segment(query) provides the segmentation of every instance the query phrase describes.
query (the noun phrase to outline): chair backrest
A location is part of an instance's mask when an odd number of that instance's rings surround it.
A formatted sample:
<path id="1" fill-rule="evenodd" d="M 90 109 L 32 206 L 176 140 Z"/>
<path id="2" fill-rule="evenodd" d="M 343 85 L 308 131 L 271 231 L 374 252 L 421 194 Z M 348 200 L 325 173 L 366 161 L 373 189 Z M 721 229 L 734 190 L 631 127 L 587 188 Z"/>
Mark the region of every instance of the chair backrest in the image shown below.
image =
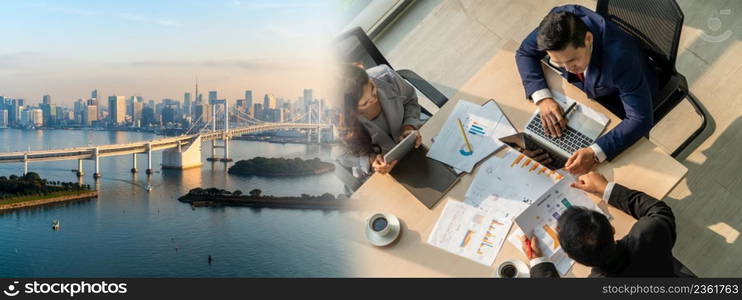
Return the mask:
<path id="1" fill-rule="evenodd" d="M 684 15 L 675 0 L 598 0 L 596 12 L 606 19 L 616 24 L 639 41 L 648 53 L 650 57 L 662 70 L 674 73 L 679 42 L 684 19 Z"/>
<path id="2" fill-rule="evenodd" d="M 338 54 L 344 62 L 355 63 L 361 63 L 366 68 L 370 68 L 378 65 L 385 64 L 391 67 L 389 63 L 365 32 L 361 27 L 354 27 L 336 38 L 335 41 L 337 48 Z"/>

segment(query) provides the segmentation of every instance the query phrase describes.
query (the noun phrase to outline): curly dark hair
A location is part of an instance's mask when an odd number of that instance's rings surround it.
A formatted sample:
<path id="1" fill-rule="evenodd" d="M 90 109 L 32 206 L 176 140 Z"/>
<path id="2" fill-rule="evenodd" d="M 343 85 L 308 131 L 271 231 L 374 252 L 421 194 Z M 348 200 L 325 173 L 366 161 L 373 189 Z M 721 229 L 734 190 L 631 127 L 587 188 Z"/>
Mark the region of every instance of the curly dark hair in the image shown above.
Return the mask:
<path id="1" fill-rule="evenodd" d="M 364 86 L 370 82 L 370 78 L 366 72 L 362 67 L 352 64 L 345 64 L 343 68 L 342 86 L 344 99 L 343 102 L 341 126 L 341 136 L 347 150 L 354 155 L 369 155 L 376 152 L 369 134 L 359 119 L 358 102 L 363 94 Z"/>

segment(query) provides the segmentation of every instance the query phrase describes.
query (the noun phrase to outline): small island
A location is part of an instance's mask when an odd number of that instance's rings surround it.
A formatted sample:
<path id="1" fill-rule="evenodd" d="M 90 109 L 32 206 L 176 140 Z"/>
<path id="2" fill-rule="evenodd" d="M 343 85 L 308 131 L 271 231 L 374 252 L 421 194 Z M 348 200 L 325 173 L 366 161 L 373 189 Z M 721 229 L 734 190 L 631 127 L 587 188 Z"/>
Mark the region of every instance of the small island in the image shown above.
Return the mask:
<path id="1" fill-rule="evenodd" d="M 336 166 L 331 163 L 322 161 L 317 158 L 306 160 L 299 158 L 290 159 L 282 158 L 274 158 L 256 157 L 251 159 L 237 161 L 234 165 L 229 168 L 228 173 L 241 175 L 252 176 L 274 177 L 279 176 L 299 176 L 316 175 L 334 171 Z"/>
<path id="2" fill-rule="evenodd" d="M 47 204 L 67 201 L 92 199 L 97 197 L 97 191 L 91 190 L 89 185 L 81 185 L 77 183 L 67 182 L 48 181 L 41 178 L 36 172 L 29 172 L 22 176 L 11 175 L 8 177 L 0 176 L 0 211 Z"/>
<path id="3" fill-rule="evenodd" d="M 336 210 L 345 208 L 349 200 L 344 197 L 337 197 L 328 193 L 318 196 L 314 196 L 303 194 L 297 197 L 281 197 L 266 195 L 262 195 L 261 189 L 254 189 L 244 196 L 240 190 L 231 191 L 215 188 L 196 188 L 191 190 L 185 195 L 177 199 L 182 202 L 190 203 L 193 207 L 227 205 L 259 207 L 278 208 L 311 209 Z"/>

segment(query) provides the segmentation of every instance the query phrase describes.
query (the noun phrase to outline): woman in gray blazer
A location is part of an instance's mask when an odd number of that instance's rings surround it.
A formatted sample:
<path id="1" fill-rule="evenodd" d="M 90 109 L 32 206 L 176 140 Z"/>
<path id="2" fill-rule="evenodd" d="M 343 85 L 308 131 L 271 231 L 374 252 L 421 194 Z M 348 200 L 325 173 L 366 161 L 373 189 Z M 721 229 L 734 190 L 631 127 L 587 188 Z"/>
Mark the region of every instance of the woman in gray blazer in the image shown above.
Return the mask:
<path id="1" fill-rule="evenodd" d="M 423 122 L 419 119 L 421 109 L 419 105 L 415 89 L 387 65 L 381 65 L 365 70 L 360 66 L 349 64 L 345 66 L 343 82 L 344 104 L 342 122 L 344 130 L 343 139 L 350 154 L 358 158 L 361 169 L 368 169 L 369 164 L 374 171 L 384 174 L 388 173 L 397 162 L 383 162 L 383 154 L 390 150 L 402 139 L 413 132 L 417 131 Z M 416 147 L 421 145 L 421 136 L 418 131 Z"/>

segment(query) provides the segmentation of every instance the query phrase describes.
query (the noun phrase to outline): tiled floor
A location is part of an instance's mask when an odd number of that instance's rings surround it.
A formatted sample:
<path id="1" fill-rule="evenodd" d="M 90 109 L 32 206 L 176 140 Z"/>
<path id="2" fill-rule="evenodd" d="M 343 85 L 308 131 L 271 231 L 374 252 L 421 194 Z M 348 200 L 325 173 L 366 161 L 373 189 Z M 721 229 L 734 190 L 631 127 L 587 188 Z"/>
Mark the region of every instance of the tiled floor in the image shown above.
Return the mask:
<path id="1" fill-rule="evenodd" d="M 678 0 L 686 16 L 677 65 L 678 70 L 687 77 L 692 91 L 701 101 L 713 119 L 709 137 L 701 145 L 691 145 L 692 149 L 681 156 L 681 160 L 689 169 L 688 175 L 665 199 L 673 208 L 677 219 L 679 237 L 673 253 L 700 277 L 742 276 L 742 241 L 739 237 L 742 226 L 742 165 L 742 80 L 742 23 L 742 0 Z M 464 83 L 509 40 L 520 42 L 539 22 L 551 7 L 574 2 L 594 9 L 596 2 L 587 0 L 566 1 L 519 0 L 418 0 L 375 41 L 394 67 L 412 69 L 430 81 L 445 94 L 450 96 Z M 689 104 L 682 104 L 652 130 L 651 139 L 667 149 L 677 146 L 700 122 Z"/>

